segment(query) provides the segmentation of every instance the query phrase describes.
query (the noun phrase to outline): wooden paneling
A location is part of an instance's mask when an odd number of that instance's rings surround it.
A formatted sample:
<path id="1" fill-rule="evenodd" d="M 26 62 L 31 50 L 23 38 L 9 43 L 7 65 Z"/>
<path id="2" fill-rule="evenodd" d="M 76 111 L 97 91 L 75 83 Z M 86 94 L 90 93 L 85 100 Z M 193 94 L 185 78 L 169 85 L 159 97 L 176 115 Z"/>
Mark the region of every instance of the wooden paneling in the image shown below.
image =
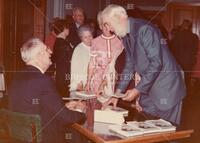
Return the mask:
<path id="1" fill-rule="evenodd" d="M 17 70 L 22 66 L 23 62 L 21 61 L 20 52 L 20 48 L 25 41 L 31 37 L 32 37 L 33 33 L 33 9 L 32 7 L 27 0 L 19 0 L 21 1 L 12 0 L 6 1 L 4 6 L 5 8 L 5 16 L 4 20 L 5 24 L 4 31 L 4 46 L 7 48 L 4 48 L 4 61 L 6 70 L 10 72 Z M 21 8 L 22 6 L 23 4 L 23 9 Z"/>
<path id="2" fill-rule="evenodd" d="M 166 29 L 168 31 L 169 37 L 170 39 L 170 33 L 174 26 L 175 27 L 176 25 L 180 25 L 184 19 L 186 19 L 190 20 L 193 24 L 193 32 L 200 36 L 199 34 L 200 28 L 200 5 L 196 3 L 194 4 L 184 3 L 170 3 L 164 11 L 143 11 L 143 14 L 149 19 L 153 21 L 157 19 L 160 19 L 163 25 Z"/>
<path id="3" fill-rule="evenodd" d="M 0 65 L 3 65 L 3 29 L 4 23 L 3 22 L 4 16 L 2 15 L 4 15 L 3 11 L 4 13 L 4 6 L 3 8 L 4 4 L 4 0 L 0 0 Z"/>
<path id="4" fill-rule="evenodd" d="M 46 0 L 5 0 L 4 6 L 3 4 L 4 10 L 4 17 L 3 19 L 5 24 L 4 25 L 4 52 L 3 50 L 4 63 L 5 67 L 8 72 L 8 80 L 12 79 L 13 71 L 15 71 L 21 69 L 24 65 L 24 64 L 21 59 L 20 50 L 22 44 L 30 38 L 34 36 L 40 38 L 42 41 L 44 37 L 44 13 L 46 5 Z"/>
<path id="5" fill-rule="evenodd" d="M 184 21 L 182 20 L 186 19 L 190 20 L 193 24 L 193 32 L 197 34 L 199 34 L 198 30 L 199 31 L 200 30 L 198 24 L 199 26 L 199 12 L 198 14 L 200 7 L 200 6 L 193 5 L 187 4 L 181 4 L 175 3 L 177 4 L 173 4 L 170 6 L 171 12 L 171 28 L 172 28 L 177 25 L 179 25 Z"/>
<path id="6" fill-rule="evenodd" d="M 45 18 L 46 4 L 46 0 L 40 0 L 40 3 L 37 5 L 32 3 L 32 5 L 34 8 L 34 36 L 40 38 L 42 40 L 44 40 L 45 23 Z"/>

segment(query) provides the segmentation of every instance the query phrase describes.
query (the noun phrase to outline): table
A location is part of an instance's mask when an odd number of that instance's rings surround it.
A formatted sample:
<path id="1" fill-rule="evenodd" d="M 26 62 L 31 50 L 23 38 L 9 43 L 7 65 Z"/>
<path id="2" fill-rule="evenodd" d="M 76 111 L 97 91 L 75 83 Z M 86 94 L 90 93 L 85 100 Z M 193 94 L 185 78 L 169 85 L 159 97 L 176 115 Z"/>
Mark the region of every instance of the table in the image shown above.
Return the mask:
<path id="1" fill-rule="evenodd" d="M 75 130 L 79 131 L 79 132 L 90 140 L 96 143 L 139 143 L 151 143 L 163 141 L 167 141 L 181 139 L 186 138 L 191 136 L 191 134 L 195 131 L 191 130 L 184 130 L 173 132 L 160 133 L 144 135 L 139 136 L 135 137 L 125 138 L 124 139 L 120 138 L 113 134 L 108 131 L 108 128 L 106 128 L 104 123 L 94 123 L 94 131 L 92 132 L 82 126 L 78 124 L 74 124 L 73 127 Z M 100 127 L 102 128 L 102 130 L 97 128 Z M 96 130 L 95 128 L 96 126 Z"/>

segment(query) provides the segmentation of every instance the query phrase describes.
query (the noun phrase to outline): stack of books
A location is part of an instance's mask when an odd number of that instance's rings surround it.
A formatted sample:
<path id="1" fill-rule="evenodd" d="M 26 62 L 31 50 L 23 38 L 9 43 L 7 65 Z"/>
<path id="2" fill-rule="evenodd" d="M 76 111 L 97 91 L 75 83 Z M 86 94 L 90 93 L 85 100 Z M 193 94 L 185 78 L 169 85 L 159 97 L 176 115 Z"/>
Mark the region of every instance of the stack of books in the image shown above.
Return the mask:
<path id="1" fill-rule="evenodd" d="M 104 110 L 95 110 L 94 115 L 94 121 L 97 122 L 109 123 L 114 124 L 120 124 L 124 123 L 125 119 L 124 121 L 124 117 L 128 115 L 128 110 L 118 107 L 114 108 L 113 106 L 109 106 Z"/>
<path id="2" fill-rule="evenodd" d="M 176 129 L 176 127 L 171 124 L 172 123 L 166 121 L 162 119 L 158 119 L 160 120 L 147 120 L 143 122 L 131 121 L 133 122 L 127 122 L 127 124 L 117 125 L 111 125 L 108 127 L 110 131 L 114 133 L 120 137 L 123 138 L 131 137 L 136 136 L 150 134 L 154 133 L 169 132 L 174 132 Z"/>

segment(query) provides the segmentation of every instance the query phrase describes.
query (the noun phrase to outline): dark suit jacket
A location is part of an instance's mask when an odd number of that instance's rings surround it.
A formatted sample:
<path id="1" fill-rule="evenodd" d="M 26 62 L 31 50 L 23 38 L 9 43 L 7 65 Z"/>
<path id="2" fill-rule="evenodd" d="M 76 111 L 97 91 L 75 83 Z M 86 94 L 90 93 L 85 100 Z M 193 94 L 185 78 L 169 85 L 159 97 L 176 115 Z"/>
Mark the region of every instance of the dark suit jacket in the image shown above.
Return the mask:
<path id="1" fill-rule="evenodd" d="M 183 69 L 183 70 L 188 72 L 194 69 L 193 68 L 193 67 L 196 61 L 196 57 L 198 46 L 198 37 L 195 33 L 194 35 L 190 30 L 180 30 L 175 36 L 171 43 L 172 44 L 172 48 L 174 55 L 177 60 L 177 61 L 181 66 Z"/>
<path id="2" fill-rule="evenodd" d="M 42 143 L 64 143 L 64 128 L 67 128 L 67 125 L 70 125 L 74 123 L 80 122 L 85 119 L 85 115 L 81 113 L 69 110 L 65 106 L 57 92 L 54 84 L 52 80 L 47 76 L 43 74 L 36 68 L 32 66 L 28 66 L 22 71 L 17 73 L 9 89 L 9 107 L 12 111 L 25 113 L 30 114 L 38 114 L 41 116 L 42 124 Z"/>
<path id="3" fill-rule="evenodd" d="M 75 23 L 73 23 L 70 25 L 69 32 L 70 30 L 69 34 L 68 39 L 69 37 L 69 42 L 73 45 L 74 49 L 81 41 L 79 37 L 77 32 L 78 30 L 78 28 L 77 28 Z"/>
<path id="4" fill-rule="evenodd" d="M 134 72 L 138 72 L 141 76 L 141 80 L 135 88 L 139 90 L 142 96 L 148 96 L 157 107 L 161 110 L 167 110 L 173 107 L 182 100 L 182 98 L 186 95 L 185 86 L 181 72 L 181 68 L 176 62 L 174 58 L 170 53 L 167 44 L 162 41 L 163 37 L 158 28 L 146 21 L 139 19 L 135 19 L 131 18 L 129 19 L 130 25 L 130 38 L 128 34 L 124 39 L 124 43 L 126 52 L 126 64 L 122 74 L 127 75 L 133 74 Z M 124 91 L 132 78 L 124 76 L 118 88 Z"/>
<path id="5" fill-rule="evenodd" d="M 52 55 L 53 60 L 56 65 L 56 85 L 59 92 L 62 96 L 64 96 L 69 95 L 68 90 L 69 92 L 69 86 L 70 80 L 69 76 L 70 74 L 71 60 L 73 49 L 72 49 L 67 41 L 61 38 L 56 38 L 55 44 L 54 46 L 53 57 Z"/>

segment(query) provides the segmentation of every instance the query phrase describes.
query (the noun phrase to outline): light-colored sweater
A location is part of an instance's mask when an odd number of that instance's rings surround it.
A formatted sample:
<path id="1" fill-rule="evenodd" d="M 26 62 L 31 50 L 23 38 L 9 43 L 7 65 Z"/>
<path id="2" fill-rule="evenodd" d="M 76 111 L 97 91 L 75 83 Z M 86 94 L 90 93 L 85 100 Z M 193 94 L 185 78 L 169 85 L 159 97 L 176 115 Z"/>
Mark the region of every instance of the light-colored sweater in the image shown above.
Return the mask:
<path id="1" fill-rule="evenodd" d="M 90 47 L 84 44 L 85 43 L 80 43 L 80 44 L 76 46 L 72 56 L 71 63 L 71 74 L 70 87 L 70 91 L 76 90 L 79 83 L 83 82 L 83 85 L 84 87 L 87 82 L 87 74 L 88 66 L 90 59 Z"/>

